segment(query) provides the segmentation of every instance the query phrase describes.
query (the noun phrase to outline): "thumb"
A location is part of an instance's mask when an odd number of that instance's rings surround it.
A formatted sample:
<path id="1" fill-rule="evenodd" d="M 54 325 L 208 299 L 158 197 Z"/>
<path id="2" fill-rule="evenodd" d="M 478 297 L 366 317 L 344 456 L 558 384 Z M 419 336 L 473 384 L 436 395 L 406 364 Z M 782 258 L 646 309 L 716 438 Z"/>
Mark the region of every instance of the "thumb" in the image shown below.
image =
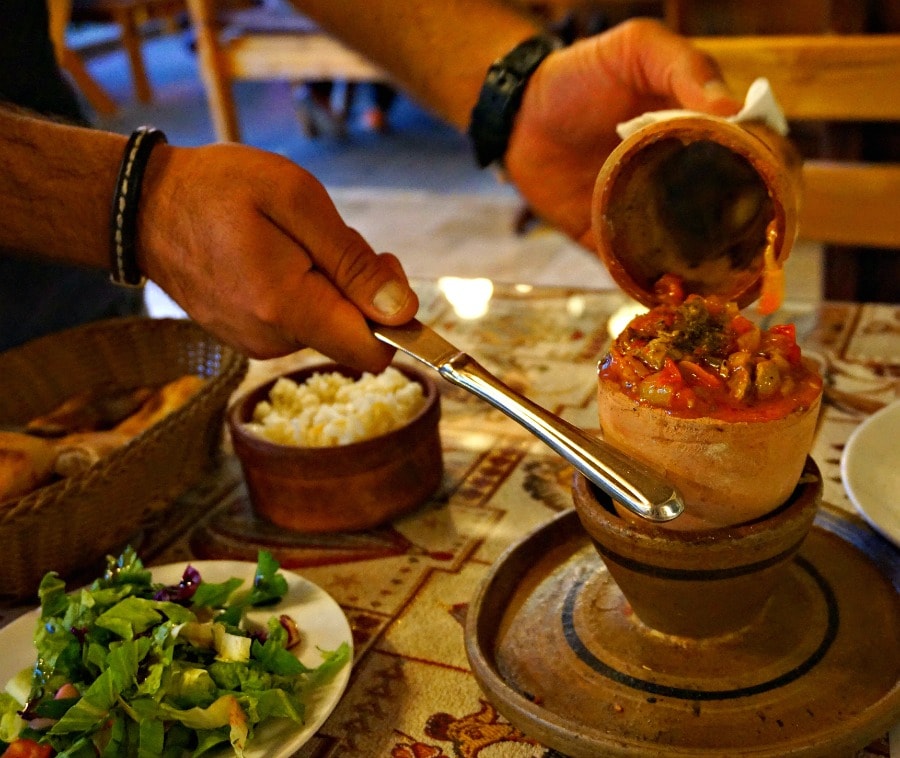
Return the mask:
<path id="1" fill-rule="evenodd" d="M 730 89 L 725 82 L 717 62 L 711 57 L 693 48 L 691 52 L 681 58 L 673 71 L 673 82 L 676 95 L 686 107 L 715 115 L 727 116 L 738 113 L 743 103 Z"/>
<path id="2" fill-rule="evenodd" d="M 371 299 L 371 310 L 363 307 L 364 312 L 373 319 L 388 324 L 404 323 L 415 316 L 418 306 L 417 296 L 410 286 L 405 273 L 398 259 L 391 253 L 381 253 L 377 257 L 379 267 L 383 269 L 384 280 L 378 278 L 375 292 Z"/>
<path id="3" fill-rule="evenodd" d="M 375 254 L 371 247 L 355 229 L 346 227 L 349 236 L 343 244 L 340 256 L 332 261 L 318 261 L 337 289 L 361 311 L 366 317 L 381 323 L 390 324 L 404 323 L 414 316 L 418 308 L 418 300 L 398 259 L 390 253 Z"/>

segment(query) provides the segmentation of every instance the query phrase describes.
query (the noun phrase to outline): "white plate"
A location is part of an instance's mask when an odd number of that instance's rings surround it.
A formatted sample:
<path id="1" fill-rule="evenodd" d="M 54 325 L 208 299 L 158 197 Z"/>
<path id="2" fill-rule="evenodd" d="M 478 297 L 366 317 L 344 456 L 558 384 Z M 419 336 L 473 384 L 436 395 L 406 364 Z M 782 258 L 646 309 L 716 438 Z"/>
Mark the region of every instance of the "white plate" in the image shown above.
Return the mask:
<path id="1" fill-rule="evenodd" d="M 352 635 L 348 621 L 337 603 L 323 590 L 311 582 L 286 570 L 281 570 L 288 583 L 288 591 L 281 604 L 253 612 L 254 616 L 266 618 L 276 614 L 288 614 L 295 620 L 303 636 L 303 643 L 293 650 L 305 665 L 315 668 L 322 660 L 319 650 L 336 650 L 344 641 L 350 646 L 352 659 Z M 351 667 L 349 662 L 332 680 L 318 690 L 307 704 L 305 724 L 299 725 L 287 719 L 274 720 L 258 729 L 245 751 L 246 758 L 285 758 L 291 755 L 312 737 L 334 709 L 347 686 Z M 4 684 L 34 662 L 33 632 L 39 613 L 37 609 L 19 618 L 0 630 L 0 684 Z M 257 565 L 252 562 L 228 561 L 191 561 L 205 581 L 222 582 L 233 577 L 245 579 L 244 587 L 250 587 Z M 155 581 L 174 585 L 181 579 L 186 563 L 150 567 Z M 233 755 L 232 751 L 226 749 L 212 754 L 210 758 Z"/>
<path id="2" fill-rule="evenodd" d="M 849 437 L 841 458 L 841 476 L 849 498 L 866 521 L 882 535 L 900 547 L 900 401 L 895 401 L 866 419 Z"/>

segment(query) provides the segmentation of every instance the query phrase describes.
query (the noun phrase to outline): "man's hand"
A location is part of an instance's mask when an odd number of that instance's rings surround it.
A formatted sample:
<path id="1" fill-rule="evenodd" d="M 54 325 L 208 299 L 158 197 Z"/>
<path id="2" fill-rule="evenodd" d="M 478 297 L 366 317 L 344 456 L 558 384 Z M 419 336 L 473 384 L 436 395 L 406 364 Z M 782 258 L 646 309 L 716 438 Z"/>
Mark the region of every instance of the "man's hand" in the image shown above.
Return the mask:
<path id="1" fill-rule="evenodd" d="M 275 357 L 307 346 L 349 366 L 378 372 L 390 361 L 393 351 L 370 334 L 367 318 L 387 324 L 401 324 L 413 317 L 419 304 L 397 259 L 392 254 L 376 254 L 359 233 L 345 225 L 323 186 L 313 176 L 287 159 L 243 145 L 226 144 L 195 148 L 156 147 L 145 175 L 139 220 L 138 251 L 140 268 L 167 292 L 195 320 L 255 358 Z"/>
<path id="2" fill-rule="evenodd" d="M 726 90 L 714 62 L 656 21 L 643 19 L 626 22 L 601 35 L 580 40 L 568 48 L 553 53 L 540 65 L 528 84 L 504 160 L 512 181 L 539 216 L 562 230 L 593 252 L 597 244 L 591 226 L 591 201 L 595 180 L 604 161 L 620 141 L 615 131 L 616 124 L 652 110 L 682 108 L 722 115 L 734 114 L 741 106 Z"/>

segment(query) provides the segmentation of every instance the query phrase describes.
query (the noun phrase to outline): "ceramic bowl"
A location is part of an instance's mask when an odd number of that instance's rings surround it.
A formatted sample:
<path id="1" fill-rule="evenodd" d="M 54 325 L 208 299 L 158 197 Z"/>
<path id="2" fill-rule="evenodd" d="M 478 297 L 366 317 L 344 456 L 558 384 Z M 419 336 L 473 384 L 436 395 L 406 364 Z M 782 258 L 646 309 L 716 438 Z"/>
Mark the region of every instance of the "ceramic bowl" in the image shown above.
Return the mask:
<path id="1" fill-rule="evenodd" d="M 616 384 L 601 378 L 598 383 L 598 414 L 603 436 L 609 443 L 659 472 L 678 489 L 685 503 L 685 512 L 664 527 L 671 530 L 715 529 L 756 520 L 777 508 L 790 497 L 803 470 L 814 439 L 821 402 L 821 390 L 812 404 L 796 408 L 784 417 L 754 421 L 725 421 L 712 418 L 682 418 L 632 399 Z"/>
<path id="2" fill-rule="evenodd" d="M 732 527 L 694 531 L 675 531 L 619 517 L 610 499 L 595 489 L 581 474 L 574 475 L 573 498 L 576 511 L 606 567 L 640 621 L 659 632 L 693 638 L 713 637 L 746 628 L 760 615 L 770 595 L 809 532 L 822 497 L 822 480 L 816 464 L 810 457 L 791 496 L 782 506 L 759 520 Z"/>
<path id="3" fill-rule="evenodd" d="M 434 381 L 422 372 L 406 366 L 394 365 L 398 370 L 422 386 L 425 397 L 424 407 L 404 426 L 374 438 L 349 444 L 326 447 L 304 447 L 276 444 L 247 429 L 256 405 L 268 395 L 279 376 L 246 393 L 230 406 L 227 417 L 233 448 L 240 462 L 252 507 L 258 517 L 292 531 L 310 533 L 364 530 L 378 526 L 418 507 L 434 493 L 442 480 L 443 464 L 438 425 L 440 414 L 439 392 Z M 333 363 L 315 365 L 283 375 L 301 384 L 314 373 L 337 372 L 357 380 L 362 373 Z"/>
<path id="4" fill-rule="evenodd" d="M 791 142 L 759 122 L 734 123 L 719 117 L 697 115 L 662 120 L 638 130 L 621 142 L 605 162 L 596 180 L 592 202 L 592 225 L 598 241 L 598 251 L 611 276 L 631 297 L 648 306 L 659 304 L 654 286 L 662 274 L 679 274 L 687 291 L 705 295 L 716 294 L 745 306 L 760 296 L 766 264 L 766 251 L 771 245 L 772 264 L 782 265 L 796 239 L 801 161 Z"/>

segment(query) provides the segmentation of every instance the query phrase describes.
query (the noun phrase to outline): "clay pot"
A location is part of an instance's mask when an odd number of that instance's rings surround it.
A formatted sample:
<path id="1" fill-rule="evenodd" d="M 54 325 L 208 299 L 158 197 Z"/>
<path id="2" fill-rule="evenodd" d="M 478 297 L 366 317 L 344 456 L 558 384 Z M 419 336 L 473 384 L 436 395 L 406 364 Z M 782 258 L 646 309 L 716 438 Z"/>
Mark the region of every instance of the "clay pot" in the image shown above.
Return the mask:
<path id="1" fill-rule="evenodd" d="M 362 530 L 375 527 L 400 516 L 421 505 L 436 491 L 442 479 L 443 461 L 439 433 L 440 405 L 438 387 L 429 376 L 413 368 L 396 365 L 406 376 L 422 385 L 425 397 L 424 407 L 405 425 L 384 435 L 351 444 L 327 447 L 300 447 L 273 443 L 248 430 L 246 426 L 257 404 L 267 397 L 277 378 L 247 393 L 228 409 L 227 420 L 234 450 L 240 461 L 252 507 L 260 518 L 296 532 L 313 533 Z M 302 383 L 315 372 L 325 373 L 338 372 L 358 380 L 360 372 L 335 364 L 320 364 L 287 374 L 295 382 Z"/>
<path id="2" fill-rule="evenodd" d="M 686 293 L 717 294 L 744 307 L 759 297 L 766 248 L 771 240 L 771 259 L 776 268 L 786 259 L 796 239 L 800 172 L 800 158 L 789 142 L 760 122 L 734 123 L 712 116 L 688 116 L 662 121 L 643 128 L 622 141 L 605 162 L 595 182 L 591 219 L 598 242 L 598 251 L 614 280 L 632 297 L 649 307 L 658 304 L 653 292 L 654 284 L 665 273 L 682 277 Z"/>
<path id="3" fill-rule="evenodd" d="M 588 533 L 606 567 L 639 619 L 647 626 L 662 633 L 693 638 L 705 638 L 731 633 L 749 626 L 758 616 L 809 532 L 822 496 L 820 471 L 812 459 L 807 459 L 803 474 L 790 497 L 781 507 L 760 520 L 734 527 L 697 531 L 671 531 L 644 522 L 636 523 L 618 516 L 610 500 L 579 474 L 574 475 L 573 501 L 582 525 Z"/>
<path id="4" fill-rule="evenodd" d="M 813 443 L 822 393 L 809 406 L 799 408 L 783 418 L 761 421 L 724 421 L 712 418 L 682 418 L 669 414 L 666 410 L 643 404 L 627 395 L 618 385 L 600 378 L 598 382 L 598 414 L 604 439 L 617 448 L 652 467 L 679 490 L 685 504 L 684 512 L 664 527 L 673 530 L 714 529 L 748 522 L 762 517 L 786 501 L 796 486 Z M 623 515 L 632 516 L 623 507 Z"/>

